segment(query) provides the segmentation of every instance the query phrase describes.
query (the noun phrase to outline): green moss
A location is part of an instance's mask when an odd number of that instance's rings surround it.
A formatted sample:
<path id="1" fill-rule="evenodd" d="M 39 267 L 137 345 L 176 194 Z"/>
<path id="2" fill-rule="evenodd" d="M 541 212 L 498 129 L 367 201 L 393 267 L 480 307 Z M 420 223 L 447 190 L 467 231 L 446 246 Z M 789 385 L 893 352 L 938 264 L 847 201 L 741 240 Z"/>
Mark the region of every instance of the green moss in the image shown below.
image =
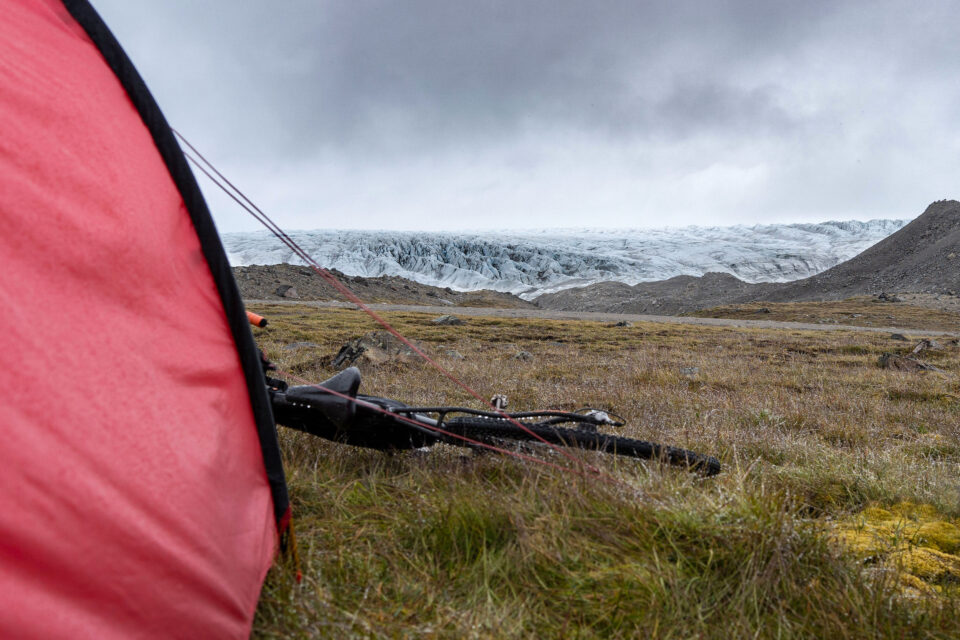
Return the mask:
<path id="1" fill-rule="evenodd" d="M 864 560 L 900 570 L 900 584 L 905 591 L 942 592 L 945 584 L 951 591 L 960 586 L 960 556 L 956 555 L 960 548 L 960 528 L 948 520 L 932 505 L 902 502 L 885 509 L 874 505 L 866 508 L 858 514 L 837 524 L 838 538 L 849 552 Z"/>

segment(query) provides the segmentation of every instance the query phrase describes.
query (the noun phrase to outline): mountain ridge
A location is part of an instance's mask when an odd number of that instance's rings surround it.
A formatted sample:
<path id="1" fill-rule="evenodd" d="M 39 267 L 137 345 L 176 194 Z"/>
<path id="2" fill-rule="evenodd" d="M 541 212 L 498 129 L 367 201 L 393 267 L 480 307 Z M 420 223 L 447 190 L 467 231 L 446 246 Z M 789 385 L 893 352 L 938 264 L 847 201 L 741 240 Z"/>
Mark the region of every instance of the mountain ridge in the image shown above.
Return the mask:
<path id="1" fill-rule="evenodd" d="M 818 274 L 788 283 L 748 283 L 727 274 L 710 273 L 695 279 L 674 278 L 654 283 L 642 283 L 629 287 L 613 287 L 611 283 L 601 283 L 538 296 L 534 301 L 542 308 L 573 311 L 579 310 L 616 311 L 627 313 L 685 313 L 723 304 L 764 301 L 784 302 L 843 299 L 859 295 L 877 295 L 884 293 L 956 294 L 960 289 L 960 203 L 955 200 L 941 200 L 930 204 L 921 215 L 894 233 L 851 258 Z"/>

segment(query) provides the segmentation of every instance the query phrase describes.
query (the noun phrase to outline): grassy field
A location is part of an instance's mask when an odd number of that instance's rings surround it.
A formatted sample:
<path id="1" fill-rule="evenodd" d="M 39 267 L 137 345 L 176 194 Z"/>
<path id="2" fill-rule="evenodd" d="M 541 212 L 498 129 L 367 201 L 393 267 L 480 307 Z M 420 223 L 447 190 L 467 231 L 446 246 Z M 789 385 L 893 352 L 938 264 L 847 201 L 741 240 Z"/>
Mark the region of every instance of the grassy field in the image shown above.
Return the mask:
<path id="1" fill-rule="evenodd" d="M 893 327 L 960 332 L 960 314 L 948 311 L 931 309 L 911 304 L 883 302 L 872 296 L 862 296 L 834 302 L 750 303 L 721 306 L 685 314 L 697 317 L 782 321 L 874 327 Z"/>
<path id="2" fill-rule="evenodd" d="M 433 326 L 430 316 L 392 312 L 387 318 L 483 394 L 506 393 L 512 409 L 599 407 L 628 418 L 623 435 L 678 445 L 721 458 L 722 474 L 709 480 L 675 469 L 583 451 L 577 456 L 602 468 L 612 480 L 449 447 L 389 455 L 337 445 L 281 428 L 281 440 L 292 497 L 303 581 L 296 585 L 287 566 L 277 566 L 268 578 L 255 620 L 255 637 L 514 638 L 905 638 L 957 638 L 960 620 L 960 353 L 955 345 L 921 355 L 942 372 L 891 372 L 876 365 L 882 352 L 907 352 L 915 343 L 893 341 L 885 334 L 756 330 L 648 324 L 620 328 L 592 322 L 470 318 L 464 326 Z M 259 305 L 272 324 L 256 335 L 269 357 L 285 369 L 317 381 L 333 374 L 329 361 L 343 343 L 377 327 L 358 311 Z M 477 404 L 419 361 L 366 368 L 362 391 L 419 404 Z M 552 462 L 573 465 L 550 451 L 537 454 Z M 534 355 L 527 361 L 513 358 L 522 349 Z"/>

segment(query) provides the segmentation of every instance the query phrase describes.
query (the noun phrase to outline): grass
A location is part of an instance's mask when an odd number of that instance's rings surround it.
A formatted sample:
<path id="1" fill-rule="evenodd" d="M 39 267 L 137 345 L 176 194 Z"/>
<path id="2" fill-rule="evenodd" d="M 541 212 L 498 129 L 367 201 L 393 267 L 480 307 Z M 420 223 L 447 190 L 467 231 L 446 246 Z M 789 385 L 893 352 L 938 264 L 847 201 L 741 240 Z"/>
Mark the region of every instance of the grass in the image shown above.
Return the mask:
<path id="1" fill-rule="evenodd" d="M 951 311 L 935 310 L 905 303 L 888 303 L 869 296 L 862 296 L 834 302 L 750 303 L 734 305 L 725 305 L 685 314 L 698 317 L 783 321 L 823 324 L 834 324 L 869 327 L 897 327 L 905 329 L 921 329 L 960 332 L 960 314 Z"/>
<path id="2" fill-rule="evenodd" d="M 579 454 L 617 480 L 608 482 L 512 459 L 446 447 L 390 455 L 337 445 L 281 428 L 281 441 L 293 501 L 303 580 L 297 585 L 286 566 L 276 566 L 265 585 L 253 631 L 256 637 L 616 638 L 955 637 L 960 621 L 953 529 L 960 523 L 960 353 L 955 346 L 922 355 L 944 372 L 910 373 L 880 369 L 876 360 L 885 351 L 906 352 L 913 344 L 870 333 L 783 331 L 647 324 L 619 328 L 593 322 L 469 317 L 465 326 L 435 326 L 422 314 L 387 313 L 389 320 L 483 394 L 507 393 L 511 409 L 590 406 L 613 410 L 629 420 L 622 434 L 686 447 L 717 456 L 725 464 L 721 476 L 705 480 L 679 470 L 589 453 Z M 317 381 L 333 374 L 328 362 L 344 342 L 376 327 L 358 311 L 282 306 L 257 306 L 272 324 L 258 333 L 258 342 L 281 367 Z M 365 369 L 362 390 L 416 404 L 477 404 L 425 365 L 397 363 Z M 521 349 L 534 355 L 529 362 L 512 358 Z"/>

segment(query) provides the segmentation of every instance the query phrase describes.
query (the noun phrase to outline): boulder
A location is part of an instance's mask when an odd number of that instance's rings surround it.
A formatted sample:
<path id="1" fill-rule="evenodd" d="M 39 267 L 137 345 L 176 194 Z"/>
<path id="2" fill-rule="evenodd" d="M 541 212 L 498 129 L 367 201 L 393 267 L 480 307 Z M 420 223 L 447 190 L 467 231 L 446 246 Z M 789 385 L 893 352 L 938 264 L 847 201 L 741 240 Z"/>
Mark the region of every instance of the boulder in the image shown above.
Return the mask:
<path id="1" fill-rule="evenodd" d="M 362 365 L 366 364 L 376 366 L 389 362 L 413 362 L 418 356 L 414 350 L 387 331 L 373 331 L 343 345 L 331 363 L 335 368 L 340 369 L 353 365 Z M 417 344 L 417 348 L 422 348 Z"/>
<path id="2" fill-rule="evenodd" d="M 935 340 L 929 339 L 923 339 L 911 350 L 911 354 L 917 354 L 927 350 L 938 351 L 943 350 L 944 346 Z"/>
<path id="3" fill-rule="evenodd" d="M 441 325 L 454 326 L 463 325 L 464 321 L 456 316 L 450 315 L 442 315 L 432 320 L 433 324 Z"/>
<path id="4" fill-rule="evenodd" d="M 902 371 L 912 371 L 916 372 L 923 371 L 941 371 L 938 368 L 923 362 L 913 357 L 903 356 L 887 352 L 881 355 L 877 364 L 882 368 L 891 369 Z"/>
<path id="5" fill-rule="evenodd" d="M 275 292 L 277 296 L 293 299 L 297 299 L 300 297 L 295 287 L 285 284 L 278 286 Z"/>

